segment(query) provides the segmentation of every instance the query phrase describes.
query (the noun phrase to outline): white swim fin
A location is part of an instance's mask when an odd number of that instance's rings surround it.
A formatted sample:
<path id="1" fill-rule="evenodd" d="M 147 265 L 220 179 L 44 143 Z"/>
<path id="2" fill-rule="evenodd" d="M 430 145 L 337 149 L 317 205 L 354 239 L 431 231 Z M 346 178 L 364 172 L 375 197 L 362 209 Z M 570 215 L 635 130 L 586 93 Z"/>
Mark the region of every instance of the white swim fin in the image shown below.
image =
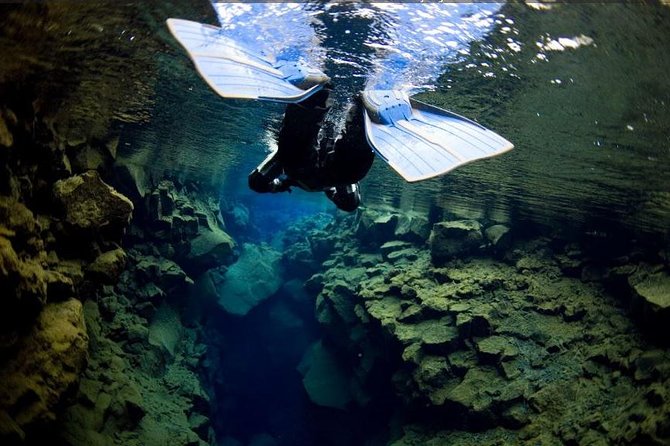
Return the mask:
<path id="1" fill-rule="evenodd" d="M 420 181 L 444 174 L 457 167 L 475 160 L 496 156 L 512 149 L 514 145 L 497 134 L 475 122 L 453 113 L 409 98 L 405 92 L 393 90 L 368 90 L 363 92 L 362 97 L 365 108 L 365 127 L 367 140 L 377 154 L 395 170 L 408 182 Z"/>
<path id="2" fill-rule="evenodd" d="M 299 61 L 275 60 L 270 56 L 264 55 L 261 51 L 242 44 L 229 37 L 225 36 L 221 28 L 186 20 L 170 18 L 166 21 L 171 32 L 177 40 L 186 50 L 202 78 L 221 96 L 227 98 L 252 99 L 289 103 L 298 103 L 321 89 L 329 80 L 328 76 L 319 70 L 305 66 Z"/>

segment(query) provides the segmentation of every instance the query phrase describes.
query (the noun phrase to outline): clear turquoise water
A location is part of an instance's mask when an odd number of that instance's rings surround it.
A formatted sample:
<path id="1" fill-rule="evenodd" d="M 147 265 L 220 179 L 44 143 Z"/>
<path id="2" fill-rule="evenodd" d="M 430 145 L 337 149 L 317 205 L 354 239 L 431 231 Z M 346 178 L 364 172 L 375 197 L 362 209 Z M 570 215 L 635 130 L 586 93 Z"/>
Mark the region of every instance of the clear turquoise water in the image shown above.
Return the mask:
<path id="1" fill-rule="evenodd" d="M 617 238 L 623 230 L 663 240 L 670 221 L 670 175 L 665 167 L 670 160 L 668 94 L 670 61 L 663 46 L 668 34 L 667 7 L 631 4 L 558 5 L 543 11 L 519 5 L 475 4 L 382 4 L 378 6 L 344 5 L 326 7 L 298 4 L 226 4 L 218 8 L 227 32 L 254 45 L 259 38 L 270 49 L 286 46 L 289 54 L 301 54 L 333 76 L 335 84 L 342 86 L 338 100 L 345 103 L 354 92 L 366 86 L 421 87 L 425 100 L 480 120 L 515 143 L 516 149 L 503 157 L 470 165 L 440 179 L 407 185 L 380 161 L 363 184 L 364 206 L 415 211 L 440 216 L 478 218 L 539 227 L 552 234 Z M 289 329 L 273 320 L 274 304 L 270 303 L 243 320 L 221 320 L 224 355 L 231 365 L 221 372 L 224 384 L 219 408 L 221 433 L 247 439 L 259 432 L 274 432 L 281 445 L 358 444 L 375 431 L 383 431 L 396 401 L 380 401 L 364 409 L 343 412 L 309 405 L 301 391 L 301 377 L 294 369 L 306 345 L 322 336 L 318 325 Z M 225 102 L 204 91 L 197 78 L 165 79 L 171 88 L 188 84 L 203 101 L 169 133 L 196 139 L 185 143 L 195 163 L 179 163 L 184 177 L 202 177 L 220 186 L 226 200 L 246 206 L 258 231 L 255 236 L 266 240 L 301 217 L 335 210 L 322 196 L 298 191 L 290 195 L 262 196 L 246 191 L 246 175 L 266 153 L 280 124 L 281 106 Z M 251 371 L 246 367 L 261 358 L 267 368 Z M 205 167 L 198 161 L 210 156 L 218 162 Z M 310 300 L 295 311 L 310 314 Z M 275 302 L 289 298 L 279 293 Z M 177 64 L 189 64 L 179 55 Z"/>
<path id="2" fill-rule="evenodd" d="M 300 53 L 329 72 L 341 86 L 341 102 L 366 85 L 421 87 L 423 100 L 474 118 L 510 139 L 517 148 L 502 157 L 466 166 L 439 179 L 408 185 L 379 160 L 362 184 L 365 206 L 427 213 L 436 219 L 443 217 L 484 218 L 523 228 L 541 228 L 545 235 L 591 236 L 614 241 L 619 237 L 646 236 L 652 245 L 667 246 L 670 223 L 670 115 L 670 7 L 638 3 L 566 3 L 539 10 L 520 4 L 342 4 L 336 5 L 267 3 L 254 5 L 228 3 L 224 26 L 241 39 L 260 40 L 271 50 L 281 47 L 290 54 Z M 17 59 L 45 75 L 27 76 L 25 82 L 47 92 L 73 91 L 90 100 L 79 110 L 63 110 L 75 117 L 72 128 L 85 127 L 96 113 L 110 113 L 120 137 L 119 162 L 132 163 L 158 180 L 166 174 L 219 192 L 226 203 L 247 207 L 255 232 L 232 235 L 267 241 L 302 217 L 336 211 L 321 194 L 256 195 L 246 188 L 246 175 L 264 158 L 281 123 L 282 105 L 224 100 L 211 93 L 167 31 L 163 19 L 174 16 L 217 23 L 209 3 L 149 2 L 143 4 L 88 2 L 76 10 L 56 12 L 54 21 L 63 24 L 50 35 L 31 36 Z M 385 424 L 388 412 L 343 412 L 310 406 L 295 368 L 306 345 L 322 335 L 312 316 L 313 303 L 309 298 L 293 308 L 307 325 L 293 328 L 274 324 L 272 302 L 244 320 L 221 317 L 218 343 L 226 366 L 214 411 L 219 434 L 248 439 L 254 433 L 273 432 L 287 445 L 315 444 L 316 438 L 328 437 L 333 426 L 355 438 L 365 438 L 366 429 Z"/>
<path id="3" fill-rule="evenodd" d="M 379 160 L 363 184 L 364 204 L 470 215 L 491 214 L 503 222 L 519 218 L 551 228 L 562 227 L 577 231 L 609 231 L 611 226 L 639 232 L 663 233 L 668 223 L 670 174 L 663 167 L 668 161 L 668 57 L 665 45 L 668 7 L 637 4 L 604 4 L 558 5 L 543 11 L 521 5 L 473 4 L 398 4 L 330 6 L 266 4 L 252 6 L 234 3 L 226 19 L 232 32 L 247 40 L 268 34 L 263 40 L 273 49 L 288 34 L 288 51 L 300 52 L 327 69 L 341 85 L 342 101 L 366 83 L 423 86 L 427 101 L 478 120 L 513 141 L 517 148 L 505 156 L 463 167 L 450 175 L 408 186 Z M 282 105 L 223 100 L 212 94 L 194 72 L 180 48 L 165 34 L 160 36 L 169 47 L 155 57 L 160 71 L 150 125 L 127 131 L 124 155 L 143 165 L 221 186 L 226 195 L 263 202 L 264 197 L 253 197 L 245 190 L 246 174 L 263 159 L 281 122 Z M 303 207 L 329 211 L 332 207 L 320 197 L 301 193 L 266 199 L 290 208 Z"/>

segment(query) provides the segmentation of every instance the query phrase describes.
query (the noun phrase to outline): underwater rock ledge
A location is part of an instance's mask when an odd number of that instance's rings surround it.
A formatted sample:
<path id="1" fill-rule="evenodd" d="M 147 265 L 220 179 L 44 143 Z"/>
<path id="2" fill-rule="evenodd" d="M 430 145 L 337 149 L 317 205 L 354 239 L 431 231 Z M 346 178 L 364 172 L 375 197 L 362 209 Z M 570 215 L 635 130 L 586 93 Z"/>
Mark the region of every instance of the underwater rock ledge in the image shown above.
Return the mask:
<path id="1" fill-rule="evenodd" d="M 54 190 L 54 201 L 70 196 L 78 210 L 83 206 L 90 211 L 85 219 L 85 227 L 80 227 L 76 239 L 65 225 L 80 222 L 79 211 L 61 213 L 61 207 L 55 206 L 51 215 L 43 213 L 47 209 L 41 209 L 37 217 L 17 199 L 7 196 L 0 199 L 5 217 L 0 226 L 0 253 L 1 258 L 0 283 L 8 295 L 7 307 L 3 317 L 0 374 L 4 382 L 0 404 L 3 422 L 0 436 L 9 442 L 36 441 L 34 437 L 39 432 L 50 432 L 58 418 L 65 398 L 76 391 L 81 374 L 85 369 L 88 356 L 88 335 L 79 295 L 96 290 L 95 278 L 86 267 L 95 264 L 95 259 L 105 255 L 105 246 L 117 246 L 123 231 L 130 219 L 133 207 L 129 201 L 103 182 L 96 173 L 70 176 L 71 188 L 60 189 L 58 181 Z M 97 233 L 98 226 L 107 226 Z"/>
<path id="2" fill-rule="evenodd" d="M 525 444 L 595 441 L 628 444 L 668 444 L 670 410 L 670 354 L 664 346 L 664 333 L 647 326 L 650 322 L 668 324 L 657 312 L 639 311 L 636 295 L 664 296 L 667 266 L 646 267 L 638 260 L 620 258 L 604 262 L 591 257 L 575 243 L 543 238 L 525 238 L 512 228 L 490 222 L 451 220 L 434 223 L 430 236 L 407 242 L 400 222 L 405 217 L 392 211 L 367 210 L 358 220 L 349 220 L 350 230 L 328 236 L 334 249 L 321 270 L 305 284 L 318 293 L 316 312 L 330 346 L 342 357 L 359 359 L 337 365 L 348 371 L 349 381 L 339 386 L 354 394 L 353 404 L 363 405 L 376 397 L 374 381 L 380 380 L 379 369 L 392 369 L 388 376 L 404 407 L 400 409 L 403 434 L 391 443 L 395 446 L 415 444 L 470 444 L 478 437 L 481 444 L 496 444 L 501 441 Z M 619 298 L 610 292 L 621 281 L 622 273 L 632 284 Z M 306 387 L 316 403 L 324 404 L 316 388 Z M 397 350 L 395 360 L 387 355 Z M 627 418 L 626 424 L 612 422 Z M 635 323 L 642 323 L 643 334 Z"/>
<path id="3" fill-rule="evenodd" d="M 104 444 L 167 444 L 180 445 L 215 444 L 215 438 L 209 418 L 209 397 L 199 378 L 206 347 L 199 339 L 198 314 L 207 310 L 191 305 L 188 298 L 196 278 L 212 266 L 223 267 L 235 258 L 235 242 L 226 234 L 219 214 L 217 197 L 166 181 L 150 187 L 133 203 L 108 183 L 116 181 L 108 162 L 91 171 L 80 163 L 71 163 L 59 140 L 61 136 L 35 116 L 19 114 L 4 122 L 11 137 L 2 138 L 10 146 L 0 154 L 2 174 L 0 185 L 0 285 L 7 299 L 0 315 L 0 440 L 3 444 L 42 444 L 47 441 L 73 445 Z M 128 184 L 116 183 L 121 189 L 128 189 Z M 34 132 L 43 126 L 52 130 Z M 9 116 L 4 108 L 0 115 Z"/>

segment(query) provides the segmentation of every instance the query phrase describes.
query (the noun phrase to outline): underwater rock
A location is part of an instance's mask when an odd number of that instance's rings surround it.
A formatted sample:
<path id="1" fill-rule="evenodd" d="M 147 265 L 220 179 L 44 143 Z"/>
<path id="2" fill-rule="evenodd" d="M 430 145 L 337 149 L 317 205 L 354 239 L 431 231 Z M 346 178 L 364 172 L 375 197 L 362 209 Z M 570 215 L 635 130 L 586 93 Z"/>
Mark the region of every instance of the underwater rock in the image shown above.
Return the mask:
<path id="1" fill-rule="evenodd" d="M 390 241 L 383 244 L 380 248 L 381 253 L 384 260 L 388 261 L 389 257 L 392 253 L 401 251 L 411 247 L 410 243 L 404 241 L 394 240 L 395 241 Z"/>
<path id="2" fill-rule="evenodd" d="M 429 220 L 425 217 L 421 215 L 415 215 L 402 213 L 398 217 L 397 224 L 394 233 L 395 237 L 401 240 L 417 244 L 422 244 L 426 242 L 430 235 L 431 227 Z"/>
<path id="3" fill-rule="evenodd" d="M 8 230 L 12 232 L 11 238 L 19 237 L 23 243 L 30 237 L 36 235 L 36 219 L 32 212 L 23 204 L 8 197 L 0 196 L 0 221 Z"/>
<path id="4" fill-rule="evenodd" d="M 445 358 L 440 356 L 423 356 L 416 362 L 419 366 L 413 371 L 412 376 L 419 389 L 425 394 L 433 405 L 442 405 L 447 397 L 448 390 L 457 384 L 452 373 L 450 372 L 449 367 Z"/>
<path id="5" fill-rule="evenodd" d="M 319 268 L 320 264 L 315 256 L 308 243 L 296 243 L 290 245 L 285 248 L 282 259 L 282 264 L 285 270 L 295 277 L 298 277 L 306 279 L 313 275 Z"/>
<path id="6" fill-rule="evenodd" d="M 44 307 L 32 329 L 20 342 L 20 346 L 15 357 L 8 361 L 0 371 L 0 418 L 13 420 L 10 426 L 14 428 L 15 432 L 0 432 L 0 439 L 7 435 L 23 437 L 27 429 L 43 427 L 54 421 L 57 416 L 54 411 L 65 393 L 77 384 L 87 360 L 88 339 L 81 304 L 78 300 L 71 299 L 64 302 L 49 304 Z M 0 427 L 7 428 L 6 424 L 0 423 Z"/>
<path id="7" fill-rule="evenodd" d="M 500 336 L 490 336 L 476 341 L 477 350 L 482 359 L 485 363 L 496 364 L 502 361 L 508 360 L 515 357 L 519 354 L 519 350 L 510 339 Z"/>
<path id="8" fill-rule="evenodd" d="M 171 358 L 175 356 L 175 351 L 184 330 L 178 313 L 168 305 L 165 304 L 160 307 L 156 311 L 149 327 L 149 332 L 148 341 L 150 345 L 157 347 Z"/>
<path id="9" fill-rule="evenodd" d="M 158 297 L 164 292 L 170 293 L 174 290 L 183 288 L 194 284 L 193 280 L 184 271 L 176 262 L 162 257 L 148 256 L 141 256 L 135 267 L 140 279 L 144 281 L 144 291 L 149 295 Z M 149 282 L 153 282 L 158 284 L 159 290 L 152 288 Z"/>
<path id="10" fill-rule="evenodd" d="M 208 195 L 203 196 L 197 192 L 184 186 L 180 191 L 171 180 L 163 180 L 144 200 L 145 208 L 151 230 L 149 236 L 155 241 L 154 245 L 160 254 L 175 261 L 190 275 L 197 277 L 209 269 L 228 265 L 234 260 L 236 244 L 224 229 L 223 222 L 218 207 Z"/>
<path id="11" fill-rule="evenodd" d="M 145 320 L 135 314 L 134 296 L 131 291 L 126 296 L 114 294 L 114 290 L 109 287 L 101 291 L 100 304 L 90 300 L 86 302 L 86 317 L 91 339 L 89 365 L 80 386 L 76 404 L 67 407 L 62 418 L 62 429 L 58 436 L 74 446 L 95 444 L 110 445 L 116 444 L 133 445 L 168 444 L 178 446 L 207 444 L 209 433 L 207 397 L 200 386 L 197 376 L 190 363 L 199 354 L 194 341 L 195 335 L 191 330 L 181 326 L 177 313 L 171 307 L 161 306 L 147 328 Z M 113 323 L 107 323 L 98 310 L 113 297 L 115 301 Z M 132 289 L 141 284 L 141 278 L 125 274 L 125 280 L 132 279 Z M 175 356 L 171 358 L 169 350 L 175 351 Z M 116 288 L 124 290 L 128 284 Z M 116 336 L 120 330 L 125 333 Z"/>
<path id="12" fill-rule="evenodd" d="M 456 325 L 462 338 L 466 338 L 488 336 L 491 330 L 491 324 L 489 318 L 486 314 L 475 314 L 468 312 L 458 312 L 456 319 Z M 450 310 L 455 312 L 453 305 Z"/>
<path id="13" fill-rule="evenodd" d="M 355 230 L 356 237 L 364 244 L 370 246 L 377 246 L 389 240 L 393 237 L 398 221 L 398 216 L 388 212 L 375 211 L 371 210 L 367 210 L 362 213 Z"/>
<path id="14" fill-rule="evenodd" d="M 235 235 L 241 233 L 249 229 L 250 221 L 249 209 L 244 205 L 240 203 L 230 204 L 222 202 L 220 206 L 222 215 L 228 229 L 232 231 Z"/>
<path id="15" fill-rule="evenodd" d="M 434 224 L 429 241 L 431 256 L 433 263 L 440 264 L 458 255 L 466 255 L 471 253 L 478 249 L 483 243 L 483 239 L 480 222 L 472 220 L 458 220 L 454 221 L 443 222 Z"/>
<path id="16" fill-rule="evenodd" d="M 667 328 L 670 323 L 670 276 L 666 271 L 651 272 L 643 269 L 629 277 L 629 283 L 633 290 L 634 294 L 634 300 L 633 304 L 639 309 L 638 311 L 646 322 L 651 325 L 649 328 L 655 331 L 659 335 L 659 339 L 663 339 L 666 335 Z M 666 338 L 664 342 L 668 342 Z"/>
<path id="17" fill-rule="evenodd" d="M 126 265 L 126 254 L 121 247 L 113 250 L 105 252 L 100 255 L 87 267 L 86 272 L 93 279 L 105 284 L 116 284 Z"/>
<path id="18" fill-rule="evenodd" d="M 217 293 L 221 307 L 233 315 L 244 316 L 253 308 L 276 292 L 280 288 L 282 281 L 280 266 L 281 254 L 267 245 L 256 245 L 247 243 L 243 245 L 241 254 L 237 261 L 229 267 L 224 276 L 223 283 L 217 287 Z"/>
<path id="19" fill-rule="evenodd" d="M 117 416 L 124 418 L 127 423 L 125 427 L 132 428 L 137 426 L 146 414 L 143 397 L 138 386 L 131 382 L 122 386 L 115 392 L 113 401 L 109 409 Z"/>
<path id="20" fill-rule="evenodd" d="M 190 250 L 184 261 L 189 266 L 189 270 L 203 271 L 229 263 L 233 255 L 233 251 L 236 245 L 232 238 L 225 232 L 218 228 L 202 230 L 199 235 L 190 241 Z"/>
<path id="21" fill-rule="evenodd" d="M 309 396 L 311 401 L 320 406 L 343 409 L 352 401 L 352 397 L 348 373 L 342 366 L 338 360 L 321 341 L 317 341 L 308 348 L 298 367 L 299 372 L 303 375 L 303 385 Z"/>
<path id="22" fill-rule="evenodd" d="M 12 134 L 9 129 L 5 120 L 2 113 L 0 113 L 0 145 L 7 147 L 12 147 L 14 139 Z"/>
<path id="23" fill-rule="evenodd" d="M 459 338 L 458 329 L 452 325 L 450 316 L 438 320 L 434 319 L 427 319 L 414 324 L 396 324 L 392 326 L 393 333 L 402 344 L 408 344 L 417 342 L 429 348 L 433 347 L 446 347 Z"/>
<path id="24" fill-rule="evenodd" d="M 489 227 L 485 229 L 484 234 L 488 242 L 489 242 L 496 252 L 500 252 L 508 249 L 511 245 L 511 237 L 510 228 L 504 225 L 497 224 Z"/>
<path id="25" fill-rule="evenodd" d="M 208 437 L 210 426 L 210 419 L 201 414 L 197 413 L 193 413 L 188 417 L 189 427 L 202 439 L 207 439 Z"/>
<path id="26" fill-rule="evenodd" d="M 76 295 L 75 286 L 73 280 L 60 272 L 47 270 L 45 271 L 47 283 L 47 296 L 50 301 L 58 301 L 66 299 Z"/>
<path id="27" fill-rule="evenodd" d="M 464 406 L 469 411 L 481 417 L 482 422 L 493 423 L 498 419 L 499 413 L 524 398 L 527 384 L 522 381 L 508 381 L 499 375 L 496 370 L 485 366 L 481 366 L 472 369 L 467 372 L 461 383 L 449 389 L 446 395 L 446 399 Z"/>
<path id="28" fill-rule="evenodd" d="M 114 239 L 120 238 L 131 219 L 134 207 L 130 200 L 102 181 L 97 171 L 90 171 L 55 183 L 53 189 L 54 198 L 61 207 L 64 213 L 65 222 L 71 227 L 75 236 L 79 237 L 83 235 L 90 236 L 100 232 Z"/>
<path id="29" fill-rule="evenodd" d="M 0 334 L 6 334 L 11 332 L 27 320 L 29 320 L 38 313 L 46 301 L 48 288 L 48 275 L 39 263 L 29 258 L 22 261 L 8 239 L 0 236 L 0 288 L 3 294 L 3 309 L 0 313 Z M 0 350 L 7 346 L 3 338 L 0 342 Z"/>
<path id="30" fill-rule="evenodd" d="M 648 305 L 651 311 L 656 312 L 662 312 L 670 309 L 670 275 L 664 272 L 657 272 L 644 277 L 634 276 L 631 279 L 632 285 L 638 297 L 644 300 Z"/>
<path id="31" fill-rule="evenodd" d="M 584 263 L 584 256 L 578 245 L 572 243 L 567 245 L 562 253 L 558 253 L 554 257 L 562 271 L 567 275 L 576 277 L 581 275 L 582 267 Z"/>

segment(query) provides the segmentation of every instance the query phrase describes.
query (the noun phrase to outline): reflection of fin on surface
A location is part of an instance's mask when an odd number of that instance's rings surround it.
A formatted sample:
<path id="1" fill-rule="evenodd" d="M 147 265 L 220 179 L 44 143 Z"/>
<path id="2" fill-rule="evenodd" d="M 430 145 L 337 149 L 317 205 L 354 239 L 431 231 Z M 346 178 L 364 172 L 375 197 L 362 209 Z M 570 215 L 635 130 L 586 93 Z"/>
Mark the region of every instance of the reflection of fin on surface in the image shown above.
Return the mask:
<path id="1" fill-rule="evenodd" d="M 203 78 L 220 96 L 228 98 L 256 99 L 290 103 L 300 102 L 322 88 L 329 78 L 321 71 L 307 67 L 297 61 L 277 61 L 270 57 L 262 55 L 262 51 L 245 46 L 228 37 L 224 36 L 221 28 L 180 19 L 168 19 L 167 24 L 171 32 L 188 53 L 194 62 L 199 73 Z"/>
<path id="2" fill-rule="evenodd" d="M 363 91 L 363 100 L 366 110 L 365 118 L 366 136 L 370 144 L 378 154 L 408 182 L 420 181 L 446 173 L 455 168 L 475 160 L 495 156 L 512 149 L 513 145 L 504 138 L 476 123 L 458 115 L 409 98 L 404 92 L 387 90 Z"/>

